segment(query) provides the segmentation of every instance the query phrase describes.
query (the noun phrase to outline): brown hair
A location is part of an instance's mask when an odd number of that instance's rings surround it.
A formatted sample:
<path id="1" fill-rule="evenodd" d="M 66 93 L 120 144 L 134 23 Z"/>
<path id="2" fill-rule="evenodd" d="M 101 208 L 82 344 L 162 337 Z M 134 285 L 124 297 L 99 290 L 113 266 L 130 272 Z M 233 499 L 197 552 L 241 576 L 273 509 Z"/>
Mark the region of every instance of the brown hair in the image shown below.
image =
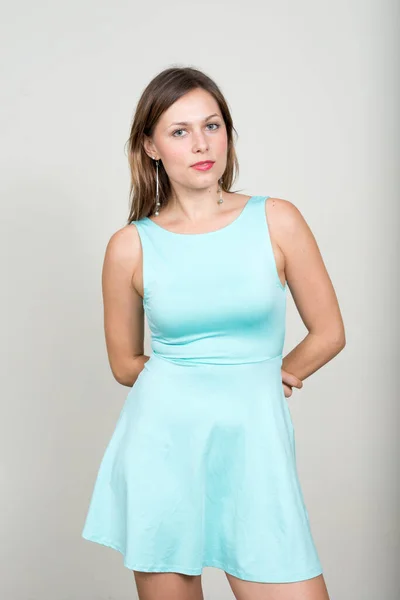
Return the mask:
<path id="1" fill-rule="evenodd" d="M 172 67 L 164 70 L 154 77 L 144 90 L 137 104 L 128 141 L 128 159 L 131 177 L 130 196 L 130 211 L 128 221 L 137 220 L 150 214 L 155 206 L 156 188 L 156 168 L 155 161 L 149 157 L 144 148 L 143 141 L 144 135 L 152 136 L 155 126 L 162 113 L 187 92 L 200 87 L 208 92 L 216 99 L 226 126 L 228 143 L 227 158 L 227 163 L 221 186 L 222 190 L 229 191 L 239 172 L 239 165 L 234 147 L 233 132 L 237 135 L 227 103 L 222 93 L 214 81 L 202 72 L 194 68 L 186 67 Z M 171 191 L 170 181 L 161 161 L 159 161 L 159 200 L 162 206 L 167 204 Z"/>

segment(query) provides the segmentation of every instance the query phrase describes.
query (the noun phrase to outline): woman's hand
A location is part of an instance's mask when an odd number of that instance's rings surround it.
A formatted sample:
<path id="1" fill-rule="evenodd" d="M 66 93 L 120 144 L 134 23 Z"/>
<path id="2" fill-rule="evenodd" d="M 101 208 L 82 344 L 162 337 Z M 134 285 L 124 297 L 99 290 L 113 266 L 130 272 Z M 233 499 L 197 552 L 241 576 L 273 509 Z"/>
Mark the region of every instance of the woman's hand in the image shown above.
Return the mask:
<path id="1" fill-rule="evenodd" d="M 303 385 L 302 381 L 292 374 L 288 372 L 283 369 L 281 369 L 284 394 L 286 398 L 292 396 L 292 388 L 295 387 L 301 389 Z"/>

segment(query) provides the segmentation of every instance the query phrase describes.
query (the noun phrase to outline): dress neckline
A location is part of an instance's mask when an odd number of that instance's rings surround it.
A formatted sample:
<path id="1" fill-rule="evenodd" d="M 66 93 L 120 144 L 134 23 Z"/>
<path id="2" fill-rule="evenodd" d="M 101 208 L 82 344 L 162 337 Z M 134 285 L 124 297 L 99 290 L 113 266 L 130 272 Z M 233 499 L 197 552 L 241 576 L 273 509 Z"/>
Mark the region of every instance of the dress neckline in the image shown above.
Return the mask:
<path id="1" fill-rule="evenodd" d="M 144 220 L 163 232 L 168 235 L 174 236 L 187 237 L 200 237 L 208 235 L 208 236 L 222 232 L 237 224 L 244 215 L 248 206 L 253 199 L 257 197 L 257 196 L 252 195 L 246 202 L 244 206 L 238 216 L 232 221 L 226 225 L 218 229 L 206 232 L 194 233 L 186 233 L 174 232 L 167 229 L 163 227 L 156 223 L 148 217 L 144 217 Z"/>

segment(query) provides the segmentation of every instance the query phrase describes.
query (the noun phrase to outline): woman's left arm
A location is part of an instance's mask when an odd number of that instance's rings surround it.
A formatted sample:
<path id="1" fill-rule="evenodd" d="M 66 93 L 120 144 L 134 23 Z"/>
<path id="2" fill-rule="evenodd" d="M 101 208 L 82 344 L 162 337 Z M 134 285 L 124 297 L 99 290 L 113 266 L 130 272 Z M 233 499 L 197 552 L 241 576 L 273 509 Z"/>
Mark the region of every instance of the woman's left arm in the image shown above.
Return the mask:
<path id="1" fill-rule="evenodd" d="M 271 231 L 284 256 L 284 269 L 288 286 L 301 318 L 308 332 L 305 338 L 283 358 L 282 369 L 293 374 L 302 381 L 323 366 L 340 352 L 346 344 L 345 331 L 337 297 L 314 236 L 298 208 L 288 200 L 274 199 L 268 213 Z"/>

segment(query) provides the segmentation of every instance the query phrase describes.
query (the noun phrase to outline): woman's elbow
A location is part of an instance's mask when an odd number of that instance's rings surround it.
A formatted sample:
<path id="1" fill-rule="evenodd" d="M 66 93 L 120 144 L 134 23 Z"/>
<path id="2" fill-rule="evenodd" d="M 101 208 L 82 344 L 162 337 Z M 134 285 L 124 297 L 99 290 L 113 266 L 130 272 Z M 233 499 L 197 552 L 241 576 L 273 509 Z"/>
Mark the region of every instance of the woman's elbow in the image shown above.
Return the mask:
<path id="1" fill-rule="evenodd" d="M 110 363 L 111 372 L 115 380 L 120 384 L 131 388 L 135 380 L 135 376 L 132 368 L 129 368 L 126 364 L 116 363 Z"/>
<path id="2" fill-rule="evenodd" d="M 329 341 L 329 344 L 334 350 L 337 353 L 344 349 L 346 345 L 346 336 L 344 327 L 341 326 L 327 333 L 327 337 Z"/>

